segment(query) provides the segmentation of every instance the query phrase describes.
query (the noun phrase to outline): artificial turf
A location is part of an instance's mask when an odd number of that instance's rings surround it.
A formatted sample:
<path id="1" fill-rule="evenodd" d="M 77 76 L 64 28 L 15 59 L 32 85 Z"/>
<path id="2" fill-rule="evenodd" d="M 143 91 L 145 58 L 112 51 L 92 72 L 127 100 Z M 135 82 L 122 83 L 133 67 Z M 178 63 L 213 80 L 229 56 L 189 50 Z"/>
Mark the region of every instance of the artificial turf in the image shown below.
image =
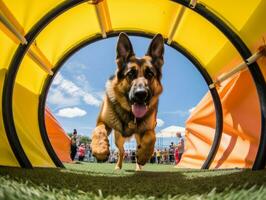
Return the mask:
<path id="1" fill-rule="evenodd" d="M 176 169 L 169 165 L 147 164 L 143 172 L 134 172 L 134 164 L 124 164 L 123 169 L 119 172 L 114 170 L 114 164 L 98 163 L 81 163 L 79 164 L 66 164 L 66 169 L 25 169 L 0 167 L 0 199 L 102 199 L 134 199 L 138 200 L 143 199 L 242 199 L 266 199 L 266 170 L 254 171 L 237 169 L 225 170 L 202 170 Z"/>

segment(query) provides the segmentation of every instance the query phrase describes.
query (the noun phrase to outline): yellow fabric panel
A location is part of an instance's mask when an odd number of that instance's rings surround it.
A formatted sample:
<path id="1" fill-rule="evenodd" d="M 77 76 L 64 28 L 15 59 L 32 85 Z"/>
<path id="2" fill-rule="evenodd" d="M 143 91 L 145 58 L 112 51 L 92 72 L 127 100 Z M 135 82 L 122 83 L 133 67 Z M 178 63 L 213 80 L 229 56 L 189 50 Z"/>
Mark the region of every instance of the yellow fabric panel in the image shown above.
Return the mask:
<path id="1" fill-rule="evenodd" d="M 167 36 L 170 29 L 178 11 L 179 11 L 180 5 L 170 1 L 138 0 L 131 1 L 119 0 L 111 0 L 107 1 L 110 15 L 111 19 L 111 23 L 114 30 L 124 30 L 126 29 L 131 30 L 144 31 L 152 33 L 157 33 L 159 32 L 165 36 Z"/>
<path id="2" fill-rule="evenodd" d="M 20 84 L 24 87 L 31 91 L 32 93 L 36 94 L 40 94 L 43 84 L 44 80 L 46 77 L 47 73 L 42 70 L 36 63 L 27 56 L 25 56 L 20 66 L 18 73 L 17 72 L 16 82 Z"/>
<path id="3" fill-rule="evenodd" d="M 211 1 L 210 3 L 218 4 L 222 3 L 224 8 L 222 10 L 220 6 L 216 6 L 216 9 L 221 9 L 221 12 L 225 12 L 224 16 L 230 15 L 238 21 L 238 26 L 239 35 L 244 41 L 247 46 L 248 46 L 252 53 L 255 53 L 261 45 L 264 45 L 263 37 L 266 38 L 266 26 L 259 23 L 266 19 L 266 1 L 227 1 L 223 2 L 215 1 Z M 210 70 L 209 73 L 213 75 L 211 66 L 213 66 L 217 69 L 217 73 L 214 74 L 215 77 L 222 73 L 227 71 L 232 68 L 236 66 L 243 61 L 242 59 L 231 43 L 228 41 L 224 47 L 220 51 L 206 67 Z M 239 4 L 239 8 L 235 12 L 239 13 L 239 15 L 230 13 L 232 8 L 231 4 L 236 5 L 234 4 Z M 237 23 L 232 19 L 231 23 Z M 263 63 L 260 67 L 263 68 Z M 224 5 L 228 3 L 228 6 Z"/>
<path id="4" fill-rule="evenodd" d="M 266 1 L 262 0 L 253 13 L 242 28 L 239 34 L 240 34 L 241 38 L 243 38 L 246 44 L 252 52 L 252 54 L 256 52 L 259 46 L 265 45 L 266 37 L 266 27 L 265 23 L 266 15 Z"/>
<path id="5" fill-rule="evenodd" d="M 60 3 L 64 1 L 62 0 L 50 0 L 46 1 L 26 0 L 3 0 L 3 1 L 11 12 L 13 13 L 13 15 L 21 26 L 24 28 L 25 34 L 29 31 L 32 26 L 40 19 L 50 10 L 57 6 Z"/>
<path id="6" fill-rule="evenodd" d="M 17 46 L 6 34 L 0 30 L 0 69 L 4 68 L 6 69 L 8 68 L 14 54 Z"/>
<path id="7" fill-rule="evenodd" d="M 228 41 L 225 44 L 210 61 L 206 64 L 205 68 L 208 69 L 208 73 L 214 78 L 216 78 L 220 75 L 229 71 L 234 67 L 235 67 L 240 63 L 244 61 L 233 45 Z"/>
<path id="8" fill-rule="evenodd" d="M 39 96 L 33 93 L 29 90 L 18 83 L 16 83 L 14 88 L 13 105 L 13 113 L 15 124 L 16 130 L 21 144 L 25 152 L 33 166 L 38 167 L 54 167 L 54 164 L 50 158 L 43 144 L 40 133 L 39 129 L 38 118 L 38 110 Z"/>
<path id="9" fill-rule="evenodd" d="M 38 109 L 39 95 L 43 86 L 44 80 L 47 75 L 38 65 L 27 56 L 25 56 L 17 74 L 15 88 L 14 86 L 13 107 L 13 111 L 16 130 L 19 138 L 24 150 L 33 166 L 40 167 L 53 167 L 54 165 L 47 152 L 43 144 L 40 133 L 39 129 L 38 116 Z"/>
<path id="10" fill-rule="evenodd" d="M 249 19 L 249 18 L 254 12 L 256 8 L 260 3 L 261 2 L 266 1 L 264 0 L 232 0 L 224 0 L 220 1 L 210 0 L 200 0 L 199 2 L 204 4 L 209 8 L 214 11 L 216 15 L 217 15 L 226 21 L 232 26 L 239 31 L 240 31 L 245 24 Z M 265 7 L 264 10 L 265 12 Z"/>
<path id="11" fill-rule="evenodd" d="M 175 35 L 173 40 L 179 43 L 192 53 L 203 65 L 205 68 L 209 61 L 223 48 L 227 41 L 227 40 L 219 30 L 218 30 L 211 24 L 202 17 L 196 13 L 187 9 L 184 14 L 183 18 Z M 207 70 L 213 73 L 217 70 L 216 66 L 208 66 Z"/>
<path id="12" fill-rule="evenodd" d="M 9 166 L 19 166 L 18 162 L 17 161 L 9 144 L 8 140 L 6 136 L 5 130 L 3 122 L 2 113 L 2 107 L 1 105 L 0 108 L 0 147 L 0 165 Z M 6 71 L 5 69 L 1 69 L 0 72 L 0 101 L 2 106 L 2 97 L 3 82 L 5 77 Z"/>
<path id="13" fill-rule="evenodd" d="M 50 62 L 54 65 L 63 55 L 66 51 L 77 44 L 85 39 L 95 35 L 101 33 L 99 25 L 97 19 L 96 15 L 95 6 L 87 3 L 82 4 L 77 6 L 65 13 L 56 18 L 56 19 L 45 28 L 37 38 L 37 44 L 38 46 Z"/>

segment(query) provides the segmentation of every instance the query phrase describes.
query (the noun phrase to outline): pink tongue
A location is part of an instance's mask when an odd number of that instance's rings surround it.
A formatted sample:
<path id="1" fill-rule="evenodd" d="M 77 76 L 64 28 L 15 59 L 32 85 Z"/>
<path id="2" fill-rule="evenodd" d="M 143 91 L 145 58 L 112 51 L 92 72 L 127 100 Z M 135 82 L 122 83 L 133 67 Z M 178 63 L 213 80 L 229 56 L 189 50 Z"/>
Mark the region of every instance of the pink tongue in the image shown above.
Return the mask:
<path id="1" fill-rule="evenodd" d="M 147 107 L 144 105 L 140 105 L 135 103 L 135 104 L 132 105 L 132 111 L 135 117 L 137 118 L 141 118 L 145 115 L 147 111 Z"/>

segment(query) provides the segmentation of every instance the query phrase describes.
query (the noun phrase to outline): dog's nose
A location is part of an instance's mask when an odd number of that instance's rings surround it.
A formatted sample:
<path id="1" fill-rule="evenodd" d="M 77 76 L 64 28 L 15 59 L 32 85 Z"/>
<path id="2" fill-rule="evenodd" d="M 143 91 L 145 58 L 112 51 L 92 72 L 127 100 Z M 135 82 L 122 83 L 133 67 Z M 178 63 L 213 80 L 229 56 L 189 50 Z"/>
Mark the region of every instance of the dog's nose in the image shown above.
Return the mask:
<path id="1" fill-rule="evenodd" d="M 136 90 L 134 95 L 137 101 L 141 102 L 145 101 L 148 95 L 148 92 L 143 88 L 139 89 Z"/>

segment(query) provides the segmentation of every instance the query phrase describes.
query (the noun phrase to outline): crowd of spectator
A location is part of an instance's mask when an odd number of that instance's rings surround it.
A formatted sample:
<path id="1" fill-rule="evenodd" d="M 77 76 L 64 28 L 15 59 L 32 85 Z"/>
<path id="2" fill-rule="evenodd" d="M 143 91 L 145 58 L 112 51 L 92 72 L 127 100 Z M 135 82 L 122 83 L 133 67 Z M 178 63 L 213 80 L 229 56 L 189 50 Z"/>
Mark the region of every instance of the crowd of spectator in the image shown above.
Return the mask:
<path id="1" fill-rule="evenodd" d="M 182 155 L 184 151 L 184 139 L 182 138 L 180 133 L 177 133 L 177 138 L 178 136 L 179 140 L 178 144 L 174 144 L 172 141 L 168 148 L 158 148 L 154 149 L 154 153 L 150 160 L 150 163 L 165 164 L 177 164 L 180 162 Z M 96 162 L 96 159 L 93 157 L 89 143 L 83 144 L 85 143 L 80 143 L 78 138 L 76 129 L 74 129 L 74 131 L 71 137 L 71 153 L 70 153 L 72 161 L 77 160 L 79 161 Z M 125 150 L 124 162 L 131 163 L 135 163 L 136 161 L 136 151 L 134 150 Z M 112 163 L 116 163 L 118 158 L 118 151 L 116 150 L 111 150 L 108 162 Z"/>
<path id="2" fill-rule="evenodd" d="M 175 159 L 178 155 L 178 151 L 174 150 L 177 149 L 176 147 L 172 148 L 171 145 L 167 148 L 159 149 L 160 148 L 155 149 L 154 152 L 154 153 L 150 160 L 150 163 L 165 164 L 178 164 L 177 159 Z M 136 161 L 135 154 L 136 156 L 136 151 L 134 150 L 126 150 L 125 153 L 124 162 L 131 163 L 135 163 Z M 110 164 L 111 163 L 116 163 L 116 162 L 118 158 L 118 151 L 112 150 L 109 159 Z M 178 160 L 179 162 L 179 159 Z"/>

